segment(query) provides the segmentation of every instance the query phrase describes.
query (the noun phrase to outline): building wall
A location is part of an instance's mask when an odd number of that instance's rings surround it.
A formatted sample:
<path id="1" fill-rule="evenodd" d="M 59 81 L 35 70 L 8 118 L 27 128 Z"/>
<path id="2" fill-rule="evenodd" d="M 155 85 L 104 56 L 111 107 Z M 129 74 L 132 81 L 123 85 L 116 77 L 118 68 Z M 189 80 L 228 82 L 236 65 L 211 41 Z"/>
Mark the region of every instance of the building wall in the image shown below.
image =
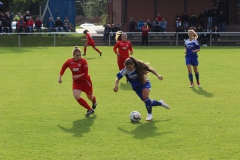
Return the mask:
<path id="1" fill-rule="evenodd" d="M 122 15 L 121 11 L 122 5 L 121 4 L 121 0 L 113 0 L 113 23 L 116 24 L 120 24 L 121 22 L 121 15 Z"/>
<path id="2" fill-rule="evenodd" d="M 175 22 L 175 20 L 177 13 L 181 13 L 182 15 L 186 8 L 189 17 L 192 12 L 193 12 L 198 16 L 201 12 L 201 11 L 210 6 L 214 7 L 214 0 L 200 0 L 202 1 L 196 0 L 147 0 L 149 1 L 143 0 L 126 0 L 127 5 L 126 12 L 127 22 L 125 22 L 125 30 L 129 29 L 128 28 L 128 24 L 130 17 L 133 17 L 136 22 L 137 22 L 142 18 L 145 22 L 149 17 L 150 21 L 153 21 L 156 16 L 158 12 L 168 23 L 167 27 L 169 32 L 170 31 L 175 31 L 176 27 Z M 157 8 L 156 13 L 154 13 L 154 2 L 156 2 Z"/>

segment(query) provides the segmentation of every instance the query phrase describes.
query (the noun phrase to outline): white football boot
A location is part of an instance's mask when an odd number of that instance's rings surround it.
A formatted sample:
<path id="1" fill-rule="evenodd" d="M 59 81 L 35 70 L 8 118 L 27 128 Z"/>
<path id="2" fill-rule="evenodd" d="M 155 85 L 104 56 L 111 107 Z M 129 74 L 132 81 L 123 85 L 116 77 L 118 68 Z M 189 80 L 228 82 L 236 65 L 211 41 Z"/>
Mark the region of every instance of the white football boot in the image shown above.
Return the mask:
<path id="1" fill-rule="evenodd" d="M 167 105 L 169 104 L 167 104 L 162 100 L 159 101 L 161 102 L 163 107 L 167 109 L 169 109 L 171 108 Z"/>
<path id="2" fill-rule="evenodd" d="M 147 119 L 146 117 L 146 121 L 152 121 L 153 117 L 152 114 L 148 114 Z"/>

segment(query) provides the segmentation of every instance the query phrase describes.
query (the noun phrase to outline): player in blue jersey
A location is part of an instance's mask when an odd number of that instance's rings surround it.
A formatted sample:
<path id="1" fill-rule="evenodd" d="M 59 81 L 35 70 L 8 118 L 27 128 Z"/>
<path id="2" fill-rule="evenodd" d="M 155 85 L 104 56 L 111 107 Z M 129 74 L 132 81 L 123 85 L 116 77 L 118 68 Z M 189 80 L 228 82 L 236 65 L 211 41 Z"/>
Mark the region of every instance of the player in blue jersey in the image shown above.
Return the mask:
<path id="1" fill-rule="evenodd" d="M 201 86 L 199 80 L 198 64 L 199 64 L 198 60 L 198 56 L 197 52 L 201 51 L 200 50 L 200 46 L 197 40 L 198 37 L 197 32 L 196 34 L 194 30 L 189 30 L 188 32 L 189 40 L 188 38 L 185 42 L 185 58 L 186 64 L 188 71 L 188 75 L 190 82 L 190 86 L 188 87 L 192 88 L 194 85 L 193 81 L 192 66 L 195 73 L 195 75 L 198 86 L 199 87 Z"/>
<path id="2" fill-rule="evenodd" d="M 150 72 L 157 76 L 160 81 L 164 78 L 162 76 L 158 74 L 155 70 L 149 67 L 148 64 L 138 60 L 132 57 L 129 58 L 125 60 L 125 68 L 120 71 L 117 75 L 117 77 L 115 81 L 115 85 L 113 89 L 115 93 L 116 92 L 118 91 L 118 84 L 120 79 L 124 76 L 126 76 L 133 89 L 140 98 L 145 104 L 148 114 L 146 121 L 150 121 L 153 119 L 152 112 L 152 106 L 162 106 L 166 108 L 166 109 L 170 109 L 170 107 L 162 100 L 159 101 L 155 100 L 151 100 L 149 97 L 151 86 L 149 79 L 147 78 L 147 74 Z"/>

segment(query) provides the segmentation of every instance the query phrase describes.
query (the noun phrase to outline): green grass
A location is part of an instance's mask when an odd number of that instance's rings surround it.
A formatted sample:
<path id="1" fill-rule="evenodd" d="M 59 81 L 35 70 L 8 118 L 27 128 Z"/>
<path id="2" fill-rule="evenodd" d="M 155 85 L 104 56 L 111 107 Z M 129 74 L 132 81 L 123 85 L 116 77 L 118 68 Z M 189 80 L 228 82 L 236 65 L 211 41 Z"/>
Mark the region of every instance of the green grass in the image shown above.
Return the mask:
<path id="1" fill-rule="evenodd" d="M 146 114 L 145 106 L 131 89 L 130 85 L 126 83 L 124 78 L 119 85 L 119 92 L 115 93 L 113 91 L 115 76 L 118 71 L 116 59 L 111 47 L 98 47 L 104 53 L 101 58 L 92 48 L 88 48 L 87 58 L 89 65 L 89 70 L 94 86 L 94 93 L 97 98 L 98 105 L 95 114 L 88 118 L 83 117 L 87 111 L 74 100 L 71 89 L 71 75 L 68 69 L 64 75 L 62 84 L 58 84 L 57 80 L 61 66 L 71 55 L 72 47 L 20 47 L 1 47 L 0 58 L 0 159 L 7 160 L 23 159 L 41 160 L 45 159 L 68 160 L 80 159 L 87 160 L 117 160 L 136 159 L 141 160 L 152 159 L 156 160 L 163 159 L 215 159 L 240 159 L 240 124 L 239 71 L 240 47 L 204 47 L 199 54 L 199 69 L 202 88 L 188 88 L 189 83 L 184 58 L 184 47 L 134 47 L 134 57 L 149 62 L 151 66 L 163 76 L 164 80 L 160 81 L 151 73 L 149 77 L 152 85 L 150 97 L 157 100 L 164 99 L 171 107 L 170 111 L 161 107 L 153 108 L 154 122 L 145 122 Z M 142 115 L 141 123 L 131 123 L 128 116 L 132 110 L 138 110 Z M 87 97 L 82 93 L 83 98 Z"/>

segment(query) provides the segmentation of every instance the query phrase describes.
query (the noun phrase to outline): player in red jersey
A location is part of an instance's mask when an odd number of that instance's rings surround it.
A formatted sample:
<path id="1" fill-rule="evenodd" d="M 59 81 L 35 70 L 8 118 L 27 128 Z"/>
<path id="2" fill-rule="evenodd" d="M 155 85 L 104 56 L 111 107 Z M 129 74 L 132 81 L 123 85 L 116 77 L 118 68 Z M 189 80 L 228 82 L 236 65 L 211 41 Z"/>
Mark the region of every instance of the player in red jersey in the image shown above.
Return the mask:
<path id="1" fill-rule="evenodd" d="M 124 67 L 125 69 L 124 63 L 126 59 L 130 57 L 129 55 L 129 51 L 132 56 L 133 52 L 132 45 L 130 41 L 127 41 L 127 34 L 123 32 L 118 32 L 116 35 L 116 39 L 117 43 L 115 44 L 113 49 L 115 53 L 117 56 L 117 61 L 120 72 Z"/>
<path id="2" fill-rule="evenodd" d="M 81 57 L 81 50 L 76 46 L 72 53 L 73 54 L 73 58 L 68 59 L 63 65 L 61 69 L 60 74 L 58 81 L 60 83 L 62 83 L 62 77 L 66 69 L 68 68 L 70 69 L 72 73 L 73 85 L 72 84 L 73 94 L 74 98 L 77 100 L 80 105 L 87 109 L 87 113 L 85 116 L 87 117 L 94 113 L 94 109 L 97 107 L 96 98 L 93 94 L 93 89 L 91 79 L 89 74 L 88 73 L 88 65 L 86 60 L 82 58 Z M 81 93 L 81 92 L 85 92 L 89 100 L 92 101 L 92 107 L 90 107 L 88 103 L 82 98 L 80 97 Z"/>
<path id="3" fill-rule="evenodd" d="M 85 35 L 86 35 L 87 42 L 85 43 L 84 48 L 84 54 L 81 56 L 86 56 L 86 51 L 88 46 L 92 46 L 93 49 L 97 51 L 100 55 L 101 56 L 102 56 L 102 52 L 97 48 L 96 47 L 94 40 L 92 38 L 88 32 L 90 32 L 88 30 L 84 30 L 83 33 Z"/>

